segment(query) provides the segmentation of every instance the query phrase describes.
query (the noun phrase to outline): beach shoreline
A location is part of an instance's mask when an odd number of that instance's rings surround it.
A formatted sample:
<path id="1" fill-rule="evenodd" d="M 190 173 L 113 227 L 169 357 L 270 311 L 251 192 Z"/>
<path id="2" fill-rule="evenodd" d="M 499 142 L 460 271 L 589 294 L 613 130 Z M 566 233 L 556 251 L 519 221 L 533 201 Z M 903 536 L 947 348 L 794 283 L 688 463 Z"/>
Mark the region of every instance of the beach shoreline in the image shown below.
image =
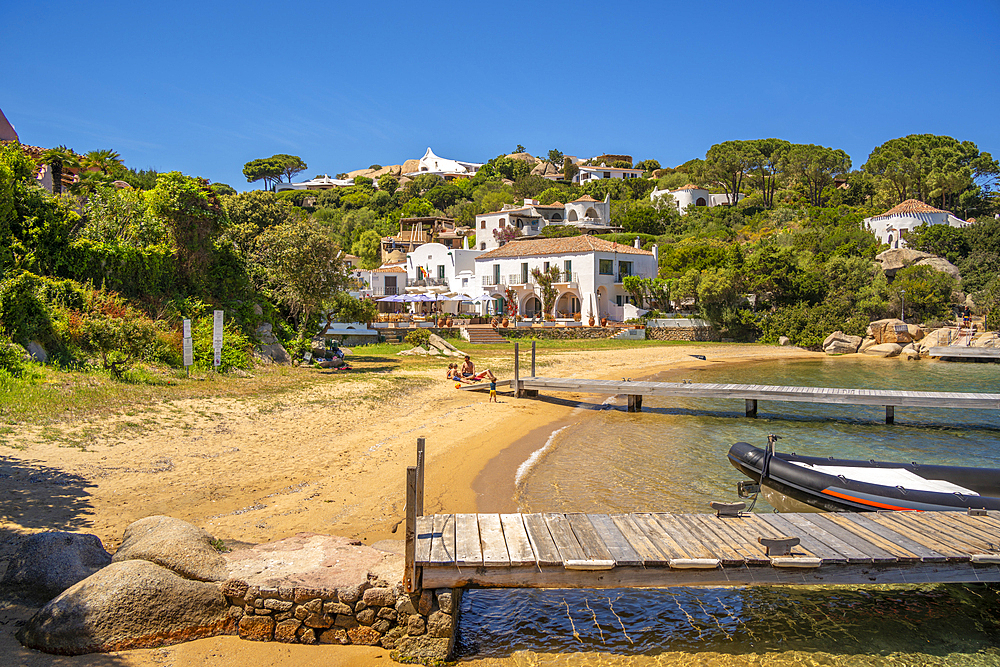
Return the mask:
<path id="1" fill-rule="evenodd" d="M 126 526 L 145 515 L 166 514 L 191 522 L 227 542 L 262 543 L 306 532 L 327 533 L 360 539 L 367 544 L 402 539 L 405 468 L 415 463 L 415 438 L 424 437 L 427 443 L 425 513 L 517 510 L 512 491 L 518 467 L 563 424 L 587 417 L 578 405 L 595 403 L 594 397 L 566 394 L 519 400 L 507 394 L 491 405 L 487 393 L 458 391 L 444 377 L 445 359 L 439 368 L 410 372 L 425 380 L 406 391 L 358 401 L 367 380 L 361 375 L 355 383 L 311 386 L 283 397 L 280 408 L 269 411 L 228 399 L 194 400 L 154 407 L 140 414 L 150 426 L 128 441 L 108 437 L 83 448 L 38 441 L 5 451 L 0 461 L 0 495 L 18 498 L 6 506 L 0 527 L 8 551 L 0 550 L 1 563 L 18 536 L 46 529 L 98 534 L 110 552 L 116 549 Z M 756 345 L 710 344 L 551 352 L 539 357 L 539 374 L 596 378 L 642 377 L 723 363 L 824 357 L 818 352 Z M 70 659 L 72 665 L 183 665 L 233 650 L 233 638 L 212 638 L 176 646 Z M 351 660 L 341 662 L 340 647 L 296 647 L 283 653 L 268 646 L 250 665 L 310 664 L 303 651 L 329 656 L 324 664 L 386 664 L 386 649 L 351 647 Z M 55 657 L 24 650 L 13 638 L 13 628 L 33 613 L 29 608 L 6 606 L 0 648 L 29 667 L 54 664 Z M 499 369 L 506 359 L 482 355 Z M 109 430 L 98 421 L 92 427 Z"/>

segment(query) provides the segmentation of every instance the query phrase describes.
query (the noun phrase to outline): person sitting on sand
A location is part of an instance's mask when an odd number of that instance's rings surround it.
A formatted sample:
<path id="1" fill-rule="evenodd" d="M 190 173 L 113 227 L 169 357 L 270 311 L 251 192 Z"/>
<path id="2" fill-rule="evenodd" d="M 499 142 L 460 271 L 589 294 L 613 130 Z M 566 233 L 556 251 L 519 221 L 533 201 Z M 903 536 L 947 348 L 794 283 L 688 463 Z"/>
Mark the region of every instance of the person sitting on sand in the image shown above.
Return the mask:
<path id="1" fill-rule="evenodd" d="M 464 363 L 461 368 L 461 376 L 473 380 L 481 380 L 488 377 L 492 382 L 496 380 L 495 375 L 488 369 L 476 375 L 474 363 L 471 360 L 470 356 L 466 354 Z"/>

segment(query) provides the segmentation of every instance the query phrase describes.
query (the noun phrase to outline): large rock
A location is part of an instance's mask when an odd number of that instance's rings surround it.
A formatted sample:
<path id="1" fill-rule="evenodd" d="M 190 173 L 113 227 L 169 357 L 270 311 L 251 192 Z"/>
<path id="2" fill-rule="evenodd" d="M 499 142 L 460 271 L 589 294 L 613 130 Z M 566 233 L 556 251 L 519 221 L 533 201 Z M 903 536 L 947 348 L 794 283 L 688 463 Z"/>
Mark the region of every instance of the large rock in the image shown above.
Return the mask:
<path id="1" fill-rule="evenodd" d="M 926 265 L 937 271 L 943 272 L 948 274 L 957 281 L 960 280 L 960 273 L 958 268 L 946 259 L 936 256 L 932 256 L 918 260 L 913 264 L 920 266 Z"/>
<path id="2" fill-rule="evenodd" d="M 226 559 L 212 546 L 213 537 L 202 529 L 182 520 L 166 516 L 150 516 L 132 523 L 125 530 L 122 545 L 113 557 L 113 562 L 142 559 L 160 565 L 184 577 L 202 581 L 224 581 L 227 577 Z"/>
<path id="3" fill-rule="evenodd" d="M 31 535 L 24 540 L 9 562 L 0 586 L 19 594 L 35 599 L 49 600 L 111 563 L 112 557 L 104 548 L 99 538 L 94 535 L 63 532 L 45 532 Z"/>
<path id="4" fill-rule="evenodd" d="M 65 591 L 38 611 L 16 635 L 18 640 L 27 647 L 50 653 L 70 655 L 160 646 L 233 632 L 233 621 L 229 615 L 227 603 L 217 585 L 183 578 L 164 568 L 143 560 L 113 563 Z"/>
<path id="5" fill-rule="evenodd" d="M 876 344 L 891 343 L 898 343 L 904 345 L 914 341 L 918 331 L 921 336 L 923 332 L 915 325 L 908 325 L 901 320 L 893 318 L 888 318 L 870 323 L 867 332 L 867 337 L 872 338 L 876 341 Z"/>
<path id="6" fill-rule="evenodd" d="M 823 350 L 828 354 L 852 354 L 857 352 L 862 342 L 862 338 L 859 336 L 848 335 L 839 330 L 830 334 L 824 341 L 822 345 Z"/>
<path id="7" fill-rule="evenodd" d="M 864 353 L 868 349 L 878 344 L 876 340 L 870 337 L 865 337 L 862 341 L 857 351 L 859 353 Z"/>
<path id="8" fill-rule="evenodd" d="M 276 363 L 285 364 L 290 364 L 292 360 L 286 349 L 280 343 L 276 342 L 271 344 L 263 344 L 258 346 L 258 350 L 260 355 Z"/>
<path id="9" fill-rule="evenodd" d="M 916 347 L 916 343 L 912 343 L 902 348 L 900 356 L 907 360 L 916 360 L 920 359 L 920 354 Z"/>
<path id="10" fill-rule="evenodd" d="M 29 341 L 26 346 L 26 350 L 33 360 L 40 363 L 45 363 L 48 358 L 47 352 L 39 341 Z"/>
<path id="11" fill-rule="evenodd" d="M 272 344 L 277 341 L 273 333 L 273 328 L 272 324 L 268 322 L 264 322 L 256 328 L 255 333 L 259 342 L 266 345 Z"/>
<path id="12" fill-rule="evenodd" d="M 913 264 L 922 259 L 932 257 L 931 254 L 907 248 L 885 250 L 874 258 L 882 267 L 887 276 L 892 276 L 899 270 Z"/>
<path id="13" fill-rule="evenodd" d="M 950 345 L 957 337 L 957 331 L 949 328 L 941 328 L 931 332 L 919 341 L 917 348 L 922 356 L 927 356 L 931 348 L 936 347 L 941 347 Z"/>
<path id="14" fill-rule="evenodd" d="M 411 159 L 405 161 L 401 167 L 401 174 L 405 174 L 417 172 L 420 166 L 419 159 Z"/>
<path id="15" fill-rule="evenodd" d="M 972 347 L 991 348 L 996 348 L 1000 347 L 1000 336 L 995 332 L 986 332 L 975 339 L 972 343 Z"/>
<path id="16" fill-rule="evenodd" d="M 898 356 L 901 352 L 904 346 L 896 343 L 882 343 L 865 349 L 864 354 L 886 358 Z"/>

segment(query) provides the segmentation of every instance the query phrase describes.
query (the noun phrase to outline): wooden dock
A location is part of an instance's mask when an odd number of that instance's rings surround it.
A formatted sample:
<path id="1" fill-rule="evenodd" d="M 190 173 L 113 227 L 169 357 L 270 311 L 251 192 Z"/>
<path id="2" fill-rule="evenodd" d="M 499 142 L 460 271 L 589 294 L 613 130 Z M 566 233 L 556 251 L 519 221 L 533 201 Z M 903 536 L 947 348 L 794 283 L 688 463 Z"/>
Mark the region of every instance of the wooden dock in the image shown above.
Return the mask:
<path id="1" fill-rule="evenodd" d="M 985 361 L 1000 361 L 1000 348 L 969 347 L 965 346 L 956 346 L 951 346 L 931 347 L 928 352 L 928 356 L 946 359 L 955 359 Z"/>
<path id="2" fill-rule="evenodd" d="M 884 513 L 742 514 L 737 516 L 655 513 L 609 514 L 554 513 L 534 514 L 444 514 L 416 517 L 414 552 L 415 578 L 425 588 L 470 587 L 591 588 L 799 584 L 975 583 L 1000 581 L 1000 515 L 972 516 L 958 512 L 888 512 Z M 795 543 L 784 556 L 762 543 Z"/>

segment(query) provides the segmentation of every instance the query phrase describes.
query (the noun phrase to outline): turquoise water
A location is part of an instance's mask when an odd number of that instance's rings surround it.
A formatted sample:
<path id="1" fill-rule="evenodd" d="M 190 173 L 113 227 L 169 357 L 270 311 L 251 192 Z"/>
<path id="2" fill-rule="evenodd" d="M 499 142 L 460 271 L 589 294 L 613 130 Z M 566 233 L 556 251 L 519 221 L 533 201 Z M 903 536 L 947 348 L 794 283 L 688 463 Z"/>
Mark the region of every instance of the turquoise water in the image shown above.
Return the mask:
<path id="1" fill-rule="evenodd" d="M 588 664 L 626 665 L 702 663 L 709 664 L 1000 664 L 1000 587 L 980 586 L 762 588 L 587 591 L 471 591 L 464 597 L 460 650 L 467 656 L 485 657 L 509 665 Z M 708 512 L 712 500 L 735 501 L 737 482 L 745 479 L 726 461 L 731 443 L 742 440 L 763 447 L 770 432 L 781 436 L 777 449 L 807 455 L 975 466 L 1000 467 L 1000 414 L 996 411 L 896 408 L 894 426 L 884 425 L 884 408 L 759 402 L 757 419 L 745 419 L 743 400 L 698 399 L 683 401 L 647 397 L 642 414 L 626 413 L 621 400 L 583 404 L 570 425 L 559 431 L 520 473 L 517 499 L 520 511 L 597 512 L 639 511 Z M 941 391 L 1000 392 L 1000 365 L 839 358 L 814 361 L 782 361 L 670 371 L 655 380 Z M 760 499 L 754 511 L 772 510 Z"/>

